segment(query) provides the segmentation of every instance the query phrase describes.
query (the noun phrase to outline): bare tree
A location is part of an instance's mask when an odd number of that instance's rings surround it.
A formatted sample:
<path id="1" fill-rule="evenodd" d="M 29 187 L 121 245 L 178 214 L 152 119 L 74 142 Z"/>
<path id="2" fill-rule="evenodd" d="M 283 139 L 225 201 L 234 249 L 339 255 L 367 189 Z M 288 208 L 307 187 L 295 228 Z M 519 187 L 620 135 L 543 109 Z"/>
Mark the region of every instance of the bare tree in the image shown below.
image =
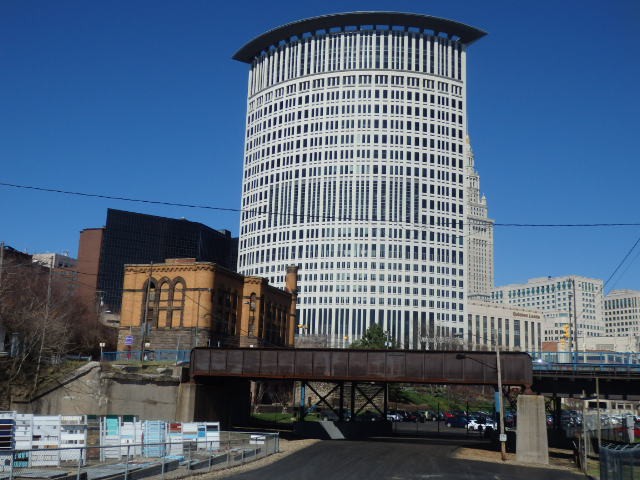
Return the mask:
<path id="1" fill-rule="evenodd" d="M 10 388 L 23 394 L 32 395 L 43 381 L 45 370 L 55 369 L 68 353 L 87 353 L 98 346 L 94 336 L 100 335 L 101 328 L 95 318 L 93 323 L 89 314 L 75 296 L 72 277 L 66 272 L 55 271 L 23 259 L 5 258 L 2 265 L 2 274 L 0 286 L 0 324 L 5 335 L 0 340 L 7 343 L 0 350 L 8 354 L 0 359 L 0 396 L 9 397 Z"/>

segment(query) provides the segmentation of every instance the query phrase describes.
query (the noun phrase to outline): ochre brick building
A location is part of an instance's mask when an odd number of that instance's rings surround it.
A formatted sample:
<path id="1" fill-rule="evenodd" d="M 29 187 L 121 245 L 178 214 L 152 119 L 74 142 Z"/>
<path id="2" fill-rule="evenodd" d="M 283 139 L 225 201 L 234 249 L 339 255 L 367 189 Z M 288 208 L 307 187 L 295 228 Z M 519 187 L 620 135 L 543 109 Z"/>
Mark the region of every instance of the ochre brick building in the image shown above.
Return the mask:
<path id="1" fill-rule="evenodd" d="M 138 264 L 125 266 L 120 328 L 118 342 L 118 351 L 139 351 L 147 342 L 153 350 L 189 349 L 198 346 L 239 346 L 244 347 L 293 346 L 296 323 L 297 266 L 287 267 L 286 291 L 269 285 L 267 279 L 237 274 L 214 263 L 206 262 L 197 262 L 193 259 L 169 259 L 161 264 Z"/>

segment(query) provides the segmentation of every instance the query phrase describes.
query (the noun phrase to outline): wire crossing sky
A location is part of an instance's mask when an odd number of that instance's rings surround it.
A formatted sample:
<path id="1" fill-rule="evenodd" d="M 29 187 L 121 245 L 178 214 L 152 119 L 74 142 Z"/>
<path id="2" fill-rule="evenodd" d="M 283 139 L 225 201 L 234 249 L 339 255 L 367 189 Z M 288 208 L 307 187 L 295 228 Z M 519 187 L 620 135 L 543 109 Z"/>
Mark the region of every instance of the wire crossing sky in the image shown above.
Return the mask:
<path id="1" fill-rule="evenodd" d="M 640 214 L 637 181 L 640 171 L 636 138 L 640 128 L 637 79 L 639 74 L 637 26 L 640 20 L 640 4 L 636 0 L 539 2 L 482 1 L 333 1 L 318 3 L 284 1 L 227 3 L 194 1 L 41 2 L 0 2 L 0 207 L 0 241 L 29 252 L 66 251 L 76 255 L 79 230 L 104 225 L 107 207 L 198 221 L 215 228 L 238 232 L 245 128 L 247 66 L 230 58 L 241 46 L 265 31 L 301 18 L 346 11 L 385 10 L 412 12 L 452 19 L 488 31 L 488 35 L 468 47 L 468 87 L 469 132 L 483 191 L 488 200 L 490 216 L 496 220 L 496 284 L 517 283 L 536 276 L 575 274 L 606 279 L 617 269 L 607 288 L 640 288 L 640 267 L 636 250 L 628 251 L 640 235 Z M 53 194 L 46 189 L 90 194 L 86 196 Z"/>

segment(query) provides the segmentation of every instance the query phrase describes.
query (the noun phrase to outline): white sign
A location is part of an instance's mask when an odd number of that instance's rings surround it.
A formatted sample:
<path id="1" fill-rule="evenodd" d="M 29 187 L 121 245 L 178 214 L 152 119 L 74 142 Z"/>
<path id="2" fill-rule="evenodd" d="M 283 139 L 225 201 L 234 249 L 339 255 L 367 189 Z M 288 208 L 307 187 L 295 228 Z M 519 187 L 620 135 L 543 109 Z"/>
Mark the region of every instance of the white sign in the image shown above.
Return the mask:
<path id="1" fill-rule="evenodd" d="M 499 437 L 499 441 L 502 442 L 506 442 L 507 440 L 507 435 L 505 434 L 500 434 Z"/>

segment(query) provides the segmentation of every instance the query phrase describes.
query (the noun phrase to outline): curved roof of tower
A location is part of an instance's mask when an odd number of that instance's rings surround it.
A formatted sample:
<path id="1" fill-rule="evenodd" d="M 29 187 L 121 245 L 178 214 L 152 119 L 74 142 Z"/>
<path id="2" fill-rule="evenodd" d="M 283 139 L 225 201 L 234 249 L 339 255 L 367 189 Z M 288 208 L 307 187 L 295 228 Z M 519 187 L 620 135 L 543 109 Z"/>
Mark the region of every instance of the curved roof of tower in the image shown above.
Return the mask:
<path id="1" fill-rule="evenodd" d="M 328 32 L 335 28 L 371 26 L 380 26 L 414 28 L 433 31 L 435 34 L 444 33 L 450 38 L 455 37 L 464 44 L 469 44 L 486 35 L 484 31 L 459 22 L 432 16 L 410 13 L 378 11 L 374 12 L 354 12 L 333 14 L 314 17 L 289 23 L 271 30 L 255 38 L 246 44 L 234 54 L 233 59 L 244 62 L 250 63 L 264 51 L 268 51 L 270 47 L 276 46 L 283 41 L 287 41 L 292 37 L 302 38 L 304 34 L 312 34 L 318 31 Z"/>

